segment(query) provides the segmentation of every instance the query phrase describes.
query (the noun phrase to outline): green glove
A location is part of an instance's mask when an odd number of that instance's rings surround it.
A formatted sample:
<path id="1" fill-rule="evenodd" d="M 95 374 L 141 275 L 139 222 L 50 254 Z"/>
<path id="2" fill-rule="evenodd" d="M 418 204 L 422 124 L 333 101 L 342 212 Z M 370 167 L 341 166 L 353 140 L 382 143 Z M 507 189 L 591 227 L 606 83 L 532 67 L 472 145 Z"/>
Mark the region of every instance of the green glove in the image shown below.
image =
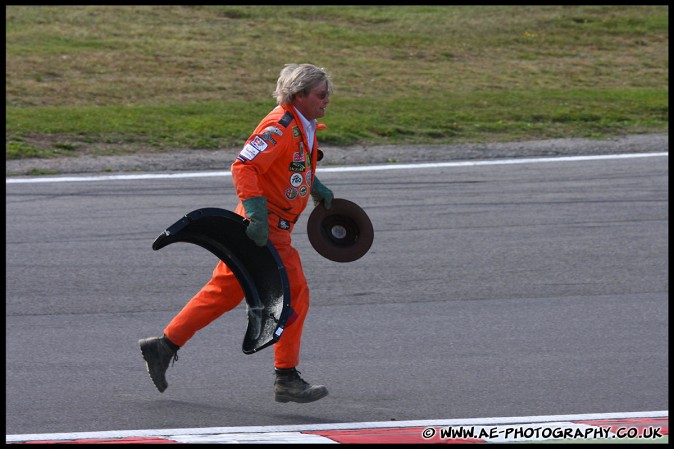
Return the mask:
<path id="1" fill-rule="evenodd" d="M 269 231 L 268 221 L 267 198 L 260 196 L 247 199 L 242 202 L 247 216 L 250 221 L 245 231 L 247 236 L 254 241 L 256 245 L 262 247 L 266 245 L 267 243 Z"/>
<path id="2" fill-rule="evenodd" d="M 314 200 L 314 204 L 317 205 L 322 201 L 326 209 L 330 209 L 332 202 L 334 198 L 333 192 L 322 184 L 317 177 L 314 177 L 314 181 L 312 187 L 311 195 Z"/>

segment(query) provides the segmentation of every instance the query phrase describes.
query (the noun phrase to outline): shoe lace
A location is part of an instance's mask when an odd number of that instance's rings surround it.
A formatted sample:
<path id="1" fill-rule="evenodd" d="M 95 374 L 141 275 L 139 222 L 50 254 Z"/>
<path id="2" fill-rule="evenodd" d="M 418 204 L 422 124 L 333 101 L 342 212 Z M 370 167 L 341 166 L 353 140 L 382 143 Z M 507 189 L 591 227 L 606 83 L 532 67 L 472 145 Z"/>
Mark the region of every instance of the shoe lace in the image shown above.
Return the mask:
<path id="1" fill-rule="evenodd" d="M 302 373 L 296 369 L 295 369 L 287 374 L 286 373 L 287 379 L 287 380 L 298 381 L 304 385 L 311 385 L 303 379 L 302 379 L 300 375 Z"/>
<path id="2" fill-rule="evenodd" d="M 169 347 L 168 343 L 162 341 L 164 349 L 172 353 L 172 361 L 171 366 L 173 366 L 178 359 L 178 355 L 177 350 L 174 350 Z"/>
<path id="3" fill-rule="evenodd" d="M 301 372 L 297 370 L 295 370 L 294 373 L 294 377 L 300 382 L 304 385 L 310 385 L 310 384 L 300 377 Z"/>

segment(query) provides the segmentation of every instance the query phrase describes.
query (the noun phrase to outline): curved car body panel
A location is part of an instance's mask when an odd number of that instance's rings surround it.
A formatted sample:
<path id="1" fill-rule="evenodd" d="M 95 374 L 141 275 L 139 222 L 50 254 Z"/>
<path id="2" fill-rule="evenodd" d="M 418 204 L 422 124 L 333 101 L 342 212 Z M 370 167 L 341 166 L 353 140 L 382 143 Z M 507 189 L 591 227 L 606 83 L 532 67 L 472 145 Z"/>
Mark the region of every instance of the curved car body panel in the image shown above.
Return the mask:
<path id="1" fill-rule="evenodd" d="M 152 245 L 154 251 L 176 242 L 183 242 L 195 244 L 208 250 L 225 263 L 232 271 L 241 285 L 244 292 L 248 310 L 248 325 L 242 347 L 244 353 L 251 354 L 275 343 L 280 339 L 287 320 L 291 313 L 289 284 L 285 268 L 277 252 L 270 242 L 264 247 L 259 247 L 246 236 L 245 232 L 248 222 L 244 217 L 228 210 L 216 208 L 202 208 L 190 212 L 159 235 Z"/>

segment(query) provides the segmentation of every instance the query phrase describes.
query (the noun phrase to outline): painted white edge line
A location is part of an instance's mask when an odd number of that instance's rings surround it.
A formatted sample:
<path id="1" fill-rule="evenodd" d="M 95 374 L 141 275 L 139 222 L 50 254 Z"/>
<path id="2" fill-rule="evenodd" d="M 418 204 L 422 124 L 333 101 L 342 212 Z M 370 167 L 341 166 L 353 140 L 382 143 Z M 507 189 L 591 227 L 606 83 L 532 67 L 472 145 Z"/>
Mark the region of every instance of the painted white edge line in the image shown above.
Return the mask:
<path id="1" fill-rule="evenodd" d="M 320 168 L 320 173 L 337 172 L 350 172 L 390 170 L 435 168 L 477 166 L 558 162 L 568 162 L 613 159 L 618 159 L 668 156 L 668 152 L 658 152 L 656 153 L 636 153 L 604 155 L 554 157 L 510 159 L 425 163 L 403 164 L 391 164 L 335 167 L 329 166 Z M 17 178 L 13 177 L 6 178 L 6 184 L 65 182 L 92 182 L 130 180 L 169 179 L 211 177 L 227 177 L 232 175 L 230 171 L 202 172 L 150 173 L 111 175 L 81 176 L 46 176 Z"/>
<path id="2" fill-rule="evenodd" d="M 364 422 L 269 426 L 223 427 L 201 428 L 125 430 L 113 431 L 11 435 L 6 435 L 6 442 L 45 440 L 110 439 L 130 437 L 163 437 L 175 435 L 195 435 L 243 433 L 292 432 L 330 430 L 348 430 L 386 428 L 445 426 L 482 426 L 512 424 L 527 424 L 566 421 L 577 421 L 640 418 L 661 418 L 668 417 L 668 410 L 654 411 L 560 415 L 513 417 L 450 419 L 398 421 Z"/>

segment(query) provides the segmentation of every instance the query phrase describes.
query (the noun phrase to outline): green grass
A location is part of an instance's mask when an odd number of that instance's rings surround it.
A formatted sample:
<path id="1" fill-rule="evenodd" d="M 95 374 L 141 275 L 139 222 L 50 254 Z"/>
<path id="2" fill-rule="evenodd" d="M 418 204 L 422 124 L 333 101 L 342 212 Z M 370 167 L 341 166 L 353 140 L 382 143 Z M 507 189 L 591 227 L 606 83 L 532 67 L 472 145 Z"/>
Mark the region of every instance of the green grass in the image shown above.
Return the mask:
<path id="1" fill-rule="evenodd" d="M 321 133 L 323 143 L 336 145 L 482 142 L 567 137 L 607 137 L 629 133 L 668 132 L 668 6 L 568 6 L 36 6 L 6 6 L 6 158 L 55 157 L 93 153 L 161 151 L 239 147 L 257 123 L 276 104 L 271 95 L 280 69 L 287 62 L 310 62 L 329 69 L 336 88 L 324 120 L 329 129 Z"/>

